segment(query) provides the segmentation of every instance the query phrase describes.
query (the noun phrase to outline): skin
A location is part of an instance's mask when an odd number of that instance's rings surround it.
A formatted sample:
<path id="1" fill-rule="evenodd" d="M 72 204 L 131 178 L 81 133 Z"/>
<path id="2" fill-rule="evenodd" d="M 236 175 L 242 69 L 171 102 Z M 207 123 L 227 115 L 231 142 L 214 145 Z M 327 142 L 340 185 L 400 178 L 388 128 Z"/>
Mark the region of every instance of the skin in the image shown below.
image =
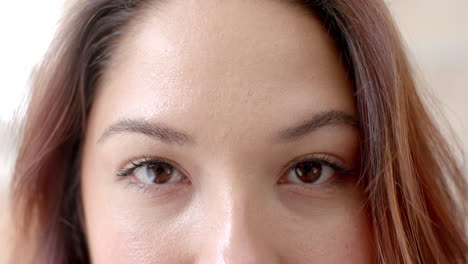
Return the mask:
<path id="1" fill-rule="evenodd" d="M 121 41 L 100 83 L 87 126 L 82 165 L 82 191 L 87 239 L 93 263 L 373 263 L 374 256 L 368 219 L 362 205 L 364 199 L 355 176 L 336 173 L 325 182 L 314 184 L 293 181 L 295 174 L 289 171 L 295 158 L 309 156 L 339 163 L 358 175 L 359 147 L 358 129 L 351 124 L 342 120 L 310 130 L 300 137 L 278 140 L 286 128 L 295 127 L 328 111 L 339 111 L 357 119 L 352 89 L 334 44 L 318 20 L 306 10 L 288 3 L 268 0 L 240 1 L 193 0 L 189 1 L 168 1 L 155 9 L 150 9 L 133 24 L 130 31 Z M 143 184 L 134 174 L 124 177 L 115 174 L 142 157 L 161 157 L 183 174 L 182 180 L 163 184 Z M 185 133 L 185 137 L 171 138 L 154 130 L 156 126 Z M 130 120 L 145 122 L 146 130 L 126 131 Z M 128 122 L 116 128 L 115 124 L 123 120 Z"/>

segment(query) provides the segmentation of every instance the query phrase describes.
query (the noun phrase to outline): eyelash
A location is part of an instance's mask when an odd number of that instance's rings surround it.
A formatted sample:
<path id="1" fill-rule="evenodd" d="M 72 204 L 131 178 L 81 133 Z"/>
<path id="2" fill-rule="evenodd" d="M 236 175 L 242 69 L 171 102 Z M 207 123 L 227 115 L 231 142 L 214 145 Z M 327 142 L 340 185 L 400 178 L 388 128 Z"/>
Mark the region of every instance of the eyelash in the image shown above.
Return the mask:
<path id="1" fill-rule="evenodd" d="M 285 171 L 286 167 L 289 170 L 293 169 L 297 166 L 302 163 L 309 162 L 317 162 L 323 165 L 331 167 L 337 173 L 344 175 L 354 175 L 354 171 L 350 168 L 343 162 L 337 158 L 327 154 L 313 154 L 310 155 L 299 157 L 295 159 L 283 167 L 280 171 Z"/>
<path id="2" fill-rule="evenodd" d="M 166 163 L 174 167 L 177 167 L 171 164 L 173 163 L 167 161 L 167 160 L 157 157 L 146 157 L 144 158 L 135 160 L 130 162 L 132 166 L 128 168 L 123 168 L 118 170 L 116 174 L 116 175 L 120 177 L 124 177 L 131 176 L 133 172 L 137 169 L 146 165 L 153 165 L 159 163 Z"/>

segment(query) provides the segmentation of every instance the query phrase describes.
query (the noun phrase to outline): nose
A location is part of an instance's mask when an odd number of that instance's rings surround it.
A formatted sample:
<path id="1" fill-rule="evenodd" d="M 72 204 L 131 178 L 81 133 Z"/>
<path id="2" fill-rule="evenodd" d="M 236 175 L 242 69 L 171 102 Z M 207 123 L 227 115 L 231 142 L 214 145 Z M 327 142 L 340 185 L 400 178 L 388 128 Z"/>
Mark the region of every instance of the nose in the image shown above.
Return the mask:
<path id="1" fill-rule="evenodd" d="M 268 220 L 268 211 L 260 199 L 254 200 L 249 198 L 245 191 L 242 194 L 231 192 L 215 202 L 212 202 L 205 219 L 206 235 L 200 240 L 202 249 L 199 256 L 197 263 L 205 263 L 228 264 L 241 263 L 245 264 L 264 263 L 275 264 L 279 263 L 279 259 L 278 252 L 275 250 L 273 237 L 275 232 Z"/>

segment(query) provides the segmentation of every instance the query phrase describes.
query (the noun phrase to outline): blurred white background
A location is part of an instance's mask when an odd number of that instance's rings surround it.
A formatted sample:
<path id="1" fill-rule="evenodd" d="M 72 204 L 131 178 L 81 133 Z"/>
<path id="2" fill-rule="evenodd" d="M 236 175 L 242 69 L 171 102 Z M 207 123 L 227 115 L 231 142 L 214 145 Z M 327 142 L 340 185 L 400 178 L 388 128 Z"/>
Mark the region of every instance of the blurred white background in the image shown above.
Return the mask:
<path id="1" fill-rule="evenodd" d="M 0 17 L 0 30 L 2 37 L 0 43 L 0 162 L 0 192 L 5 187 L 8 181 L 8 169 L 12 159 L 13 138 L 15 133 L 10 128 L 14 119 L 15 114 L 26 98 L 27 90 L 27 86 L 32 69 L 40 60 L 47 48 L 54 34 L 60 15 L 61 8 L 63 4 L 64 0 L 31 1 L 16 1 L 0 0 L 2 8 L 2 14 Z"/>
<path id="2" fill-rule="evenodd" d="M 466 152 L 468 148 L 468 0 L 391 0 L 387 2 L 391 10 L 407 44 L 409 55 L 416 67 L 416 72 L 421 88 L 430 90 L 435 96 L 464 146 Z M 64 0 L 31 1 L 15 1 L 1 0 L 2 12 L 0 19 L 0 30 L 2 37 L 0 44 L 0 225 L 0 234 L 4 234 L 1 229 L 6 227 L 3 215 L 6 215 L 6 192 L 10 169 L 12 164 L 15 133 L 8 128 L 12 122 L 19 106 L 24 102 L 29 78 L 32 69 L 40 60 L 47 48 L 56 28 Z M 0 262 L 3 254 L 0 254 Z"/>

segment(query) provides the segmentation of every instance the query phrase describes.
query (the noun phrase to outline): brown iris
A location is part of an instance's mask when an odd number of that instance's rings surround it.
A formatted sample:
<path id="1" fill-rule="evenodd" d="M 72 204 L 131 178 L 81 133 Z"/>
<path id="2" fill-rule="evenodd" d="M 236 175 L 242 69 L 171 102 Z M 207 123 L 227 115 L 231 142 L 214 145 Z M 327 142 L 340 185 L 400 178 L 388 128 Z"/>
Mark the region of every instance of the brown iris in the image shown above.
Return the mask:
<path id="1" fill-rule="evenodd" d="M 320 178 L 322 171 L 322 164 L 318 162 L 305 162 L 298 164 L 295 168 L 295 172 L 298 178 L 302 181 L 306 183 L 312 183 L 316 181 Z"/>
<path id="2" fill-rule="evenodd" d="M 149 168 L 153 171 L 154 175 L 154 177 L 153 182 L 157 184 L 161 184 L 165 183 L 170 180 L 172 176 L 173 168 L 172 166 L 166 163 L 158 163 L 156 164 L 150 165 Z"/>

